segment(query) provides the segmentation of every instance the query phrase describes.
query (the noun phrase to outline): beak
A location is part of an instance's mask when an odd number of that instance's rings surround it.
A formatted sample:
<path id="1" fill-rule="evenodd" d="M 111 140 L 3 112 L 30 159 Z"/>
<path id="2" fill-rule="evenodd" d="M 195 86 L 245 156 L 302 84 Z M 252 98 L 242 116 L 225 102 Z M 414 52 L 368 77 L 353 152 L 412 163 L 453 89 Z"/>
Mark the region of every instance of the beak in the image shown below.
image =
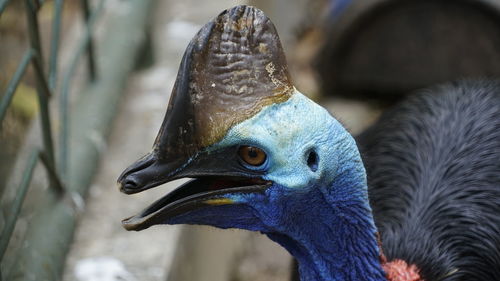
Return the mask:
<path id="1" fill-rule="evenodd" d="M 135 193 L 148 189 L 177 178 L 186 177 L 195 178 L 158 200 L 138 214 L 122 221 L 122 225 L 128 230 L 141 230 L 156 224 L 164 223 L 175 216 L 204 207 L 234 204 L 234 202 L 229 198 L 231 194 L 237 194 L 263 192 L 273 183 L 262 179 L 263 172 L 246 170 L 240 163 L 236 151 L 238 147 L 231 147 L 214 152 L 203 152 L 185 163 L 170 163 L 162 161 L 155 156 L 154 152 L 147 155 L 129 167 L 118 179 L 121 191 L 128 194 Z"/>

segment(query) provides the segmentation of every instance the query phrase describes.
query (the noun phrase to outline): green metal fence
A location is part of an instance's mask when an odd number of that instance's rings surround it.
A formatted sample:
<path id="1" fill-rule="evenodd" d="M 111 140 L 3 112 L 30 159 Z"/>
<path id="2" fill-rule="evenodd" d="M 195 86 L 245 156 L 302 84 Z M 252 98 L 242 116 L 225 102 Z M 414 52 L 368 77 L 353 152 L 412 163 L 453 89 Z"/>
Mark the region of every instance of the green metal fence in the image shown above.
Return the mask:
<path id="1" fill-rule="evenodd" d="M 50 180 L 48 191 L 59 195 L 66 192 L 67 188 L 65 182 L 68 159 L 68 142 L 69 128 L 68 99 L 71 82 L 82 56 L 86 53 L 88 61 L 88 70 L 91 81 L 97 78 L 95 63 L 92 31 L 95 20 L 103 8 L 104 0 L 100 1 L 92 11 L 87 0 L 81 0 L 81 10 L 85 24 L 85 31 L 66 73 L 61 82 L 62 86 L 60 93 L 55 93 L 57 86 L 59 45 L 61 29 L 61 20 L 64 0 L 54 0 L 54 13 L 50 44 L 50 52 L 47 68 L 43 57 L 38 20 L 38 12 L 45 1 L 41 0 L 24 0 L 24 5 L 26 16 L 29 38 L 29 47 L 25 52 L 7 86 L 0 103 L 0 127 L 18 86 L 30 65 L 35 75 L 37 93 L 43 143 L 43 147 L 35 147 L 28 160 L 21 181 L 18 185 L 15 198 L 11 203 L 7 218 L 0 235 L 0 261 L 3 259 L 31 182 L 33 174 L 38 163 L 42 164 L 45 169 Z M 55 97 L 59 98 L 59 110 L 60 129 L 58 147 L 53 146 L 54 131 L 51 123 L 49 101 Z M 11 0 L 0 0 L 0 18 L 5 9 Z M 65 196 L 57 196 L 62 200 Z M 0 281 L 3 275 L 0 271 Z M 58 157 L 56 162 L 56 150 Z"/>

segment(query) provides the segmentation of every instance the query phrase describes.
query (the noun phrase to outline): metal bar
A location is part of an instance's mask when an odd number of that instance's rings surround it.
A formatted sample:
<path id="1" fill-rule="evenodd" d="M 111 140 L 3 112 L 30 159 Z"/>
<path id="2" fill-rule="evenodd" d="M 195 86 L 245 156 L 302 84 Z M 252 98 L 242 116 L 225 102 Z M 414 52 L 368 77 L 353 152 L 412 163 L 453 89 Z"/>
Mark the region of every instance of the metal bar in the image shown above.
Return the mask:
<path id="1" fill-rule="evenodd" d="M 34 55 L 34 50 L 30 49 L 25 52 L 25 53 L 20 63 L 8 85 L 5 93 L 0 103 L 0 128 L 6 113 L 7 109 L 10 104 L 15 93 L 18 85 L 26 70 L 30 62 Z"/>
<path id="2" fill-rule="evenodd" d="M 52 25 L 52 34 L 50 55 L 49 62 L 49 86 L 51 90 L 55 90 L 57 75 L 57 61 L 60 41 L 61 23 L 62 13 L 64 0 L 55 0 L 54 7 L 54 17 Z"/>
<path id="3" fill-rule="evenodd" d="M 52 163 L 51 164 L 46 153 L 42 152 L 40 152 L 39 156 L 46 169 L 49 176 L 53 181 L 55 183 L 54 187 L 60 192 L 62 193 L 66 191 L 65 185 L 63 185 L 59 177 L 55 168 Z"/>
<path id="4" fill-rule="evenodd" d="M 46 79 L 44 75 L 42 53 L 40 42 L 38 24 L 38 19 L 32 3 L 30 0 L 25 0 L 26 8 L 26 12 L 30 37 L 30 43 L 36 54 L 36 55 L 32 60 L 36 77 L 36 81 L 40 112 L 40 118 L 45 153 L 47 153 L 47 157 L 52 166 L 55 166 L 54 151 L 54 147 L 53 143 L 49 109 L 49 105 L 50 90 Z M 51 182 L 50 186 L 54 186 L 56 185 L 53 178 L 51 176 Z"/>
<path id="5" fill-rule="evenodd" d="M 40 89 L 39 94 L 48 99 L 51 97 L 51 90 L 50 90 L 41 65 L 38 55 L 35 55 L 32 60 L 33 65 L 35 74 L 37 81 L 37 89 L 38 91 L 38 85 Z"/>
<path id="6" fill-rule="evenodd" d="M 7 220 L 1 234 L 0 239 L 0 260 L 2 260 L 8 245 L 11 236 L 13 231 L 23 203 L 30 185 L 34 169 L 38 161 L 39 150 L 35 149 L 32 153 L 28 161 L 20 186 L 12 205 L 10 214 L 7 218 Z"/>
<path id="7" fill-rule="evenodd" d="M 31 47 L 33 48 L 39 57 L 42 68 L 44 64 L 43 55 L 40 40 L 39 34 L 38 17 L 36 12 L 37 10 L 33 2 L 29 0 L 25 0 L 26 15 L 27 17 L 29 35 Z"/>
<path id="8" fill-rule="evenodd" d="M 32 61 L 37 79 L 37 91 L 39 103 L 40 112 L 40 116 L 42 131 L 44 147 L 47 154 L 48 159 L 52 165 L 54 162 L 54 147 L 53 145 L 51 124 L 50 120 L 49 105 L 50 90 L 49 90 L 47 82 L 43 74 L 39 59 L 38 60 L 36 56 Z"/>
<path id="9" fill-rule="evenodd" d="M 90 37 L 87 46 L 87 57 L 90 76 L 91 80 L 95 80 L 96 76 L 95 56 L 94 53 L 94 45 L 92 37 Z M 82 8 L 83 15 L 85 20 L 87 29 L 91 28 L 89 27 L 90 23 L 91 17 L 88 0 L 81 0 Z"/>
<path id="10" fill-rule="evenodd" d="M 95 23 L 96 19 L 103 9 L 105 0 L 101 0 L 96 8 L 91 14 L 87 23 L 87 27 L 83 36 L 71 61 L 67 72 L 63 79 L 61 91 L 59 98 L 59 108 L 61 124 L 61 129 L 59 137 L 59 142 L 60 146 L 59 153 L 58 169 L 63 177 L 63 179 L 66 177 L 69 158 L 69 151 L 68 147 L 70 130 L 69 129 L 70 117 L 68 112 L 69 102 L 69 92 L 72 78 L 74 75 L 79 64 L 80 59 L 91 40 L 91 31 Z"/>

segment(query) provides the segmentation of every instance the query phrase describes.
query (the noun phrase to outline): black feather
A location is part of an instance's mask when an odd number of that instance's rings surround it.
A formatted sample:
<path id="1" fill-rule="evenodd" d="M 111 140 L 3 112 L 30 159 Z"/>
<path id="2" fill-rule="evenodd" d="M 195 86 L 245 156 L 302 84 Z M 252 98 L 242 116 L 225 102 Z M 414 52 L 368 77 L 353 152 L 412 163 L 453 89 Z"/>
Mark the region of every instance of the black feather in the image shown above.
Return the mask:
<path id="1" fill-rule="evenodd" d="M 416 94 L 399 106 L 383 115 L 380 121 L 357 138 L 367 172 L 370 200 L 376 224 L 380 232 L 384 251 L 389 260 L 402 259 L 419 267 L 425 280 L 500 280 L 500 83 L 495 81 L 475 81 L 463 80 L 433 88 Z"/>

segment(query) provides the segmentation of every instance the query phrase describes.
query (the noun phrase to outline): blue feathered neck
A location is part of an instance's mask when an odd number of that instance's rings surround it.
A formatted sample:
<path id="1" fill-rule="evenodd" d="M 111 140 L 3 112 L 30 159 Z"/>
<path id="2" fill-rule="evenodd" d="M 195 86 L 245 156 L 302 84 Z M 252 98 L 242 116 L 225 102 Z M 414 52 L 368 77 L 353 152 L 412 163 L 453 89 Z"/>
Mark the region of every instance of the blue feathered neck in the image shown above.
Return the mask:
<path id="1" fill-rule="evenodd" d="M 346 170 L 329 186 L 316 186 L 301 198 L 295 197 L 300 204 L 288 204 L 289 210 L 282 210 L 292 214 L 302 213 L 293 218 L 294 225 L 288 225 L 281 233 L 266 233 L 268 237 L 286 248 L 298 261 L 301 280 L 371 280 L 387 280 L 381 266 L 379 248 L 377 243 L 376 232 L 367 199 L 365 194 L 347 191 L 360 190 L 356 185 L 363 184 L 363 180 L 358 182 L 352 178 L 351 171 Z"/>

